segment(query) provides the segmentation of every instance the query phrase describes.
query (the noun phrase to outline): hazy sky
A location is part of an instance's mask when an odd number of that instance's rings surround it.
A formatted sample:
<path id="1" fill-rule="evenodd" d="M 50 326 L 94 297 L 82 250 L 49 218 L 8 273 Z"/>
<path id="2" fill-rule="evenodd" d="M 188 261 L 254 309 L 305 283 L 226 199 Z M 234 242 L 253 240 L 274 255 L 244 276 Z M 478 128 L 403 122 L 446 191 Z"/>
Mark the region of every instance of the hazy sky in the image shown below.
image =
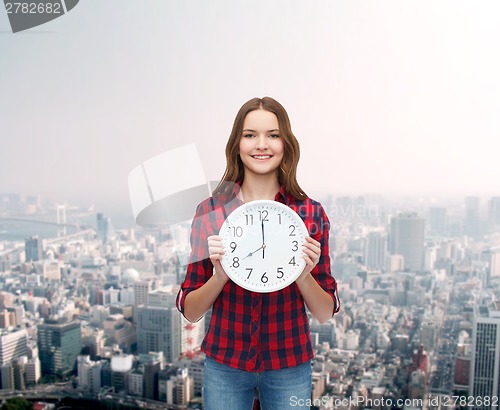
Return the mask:
<path id="1" fill-rule="evenodd" d="M 219 179 L 225 167 L 224 148 L 237 109 L 249 98 L 268 95 L 278 99 L 288 111 L 302 150 L 299 174 L 302 187 L 313 196 L 327 191 L 335 195 L 358 193 L 427 193 L 500 194 L 500 1 L 393 1 L 275 0 L 271 1 L 193 0 L 83 0 L 67 15 L 28 31 L 12 35 L 5 10 L 0 3 L 0 192 L 39 194 L 61 201 L 93 203 L 102 208 L 119 205 L 129 207 L 127 180 L 129 172 L 144 160 L 186 143 L 196 143 L 207 179 Z"/>

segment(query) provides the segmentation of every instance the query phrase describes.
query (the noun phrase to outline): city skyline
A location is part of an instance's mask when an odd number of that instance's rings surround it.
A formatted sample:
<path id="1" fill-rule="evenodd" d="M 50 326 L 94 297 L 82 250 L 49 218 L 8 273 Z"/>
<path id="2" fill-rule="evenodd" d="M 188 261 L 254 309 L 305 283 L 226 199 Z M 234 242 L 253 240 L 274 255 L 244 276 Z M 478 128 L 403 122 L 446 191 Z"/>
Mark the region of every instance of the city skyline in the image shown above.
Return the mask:
<path id="1" fill-rule="evenodd" d="M 128 172 L 147 159 L 187 143 L 196 143 L 207 180 L 218 180 L 224 171 L 224 148 L 237 108 L 250 97 L 269 95 L 281 101 L 288 111 L 302 150 L 298 173 L 300 183 L 313 198 L 325 190 L 344 195 L 367 193 L 497 195 L 500 172 L 495 166 L 495 142 L 499 129 L 500 61 L 496 39 L 500 36 L 500 5 L 492 0 L 476 4 L 448 1 L 409 4 L 393 1 L 377 4 L 318 1 L 313 8 L 300 1 L 275 2 L 255 1 L 250 5 L 218 0 L 205 4 L 154 2 L 155 9 L 127 0 L 119 3 L 91 1 L 80 3 L 71 13 L 38 28 L 12 35 L 6 13 L 0 12 L 0 47 L 3 57 L 0 79 L 3 93 L 0 103 L 1 138 L 6 154 L 0 163 L 0 191 L 53 197 L 58 201 L 90 203 L 103 210 L 129 205 L 127 182 Z M 98 16 L 102 25 L 89 27 Z"/>
<path id="2" fill-rule="evenodd" d="M 313 349 L 311 402 L 321 409 L 348 408 L 349 403 L 386 403 L 379 408 L 386 410 L 397 404 L 432 410 L 440 404 L 470 402 L 489 409 L 495 407 L 496 393 L 486 386 L 498 379 L 498 365 L 492 373 L 491 361 L 500 344 L 498 327 L 500 312 L 495 304 L 500 294 L 500 196 L 490 199 L 487 217 L 480 213 L 480 202 L 477 197 L 461 197 L 458 205 L 434 206 L 431 202 L 397 201 L 375 196 L 333 197 L 324 200 L 325 211 L 335 216 L 328 241 L 332 275 L 336 280 L 341 310 L 323 324 L 308 313 Z M 24 236 L 24 242 L 0 239 L 0 335 L 1 389 L 5 398 L 21 392 L 24 397 L 38 400 L 48 394 L 60 400 L 100 400 L 159 408 L 166 405 L 199 407 L 203 399 L 203 356 L 200 347 L 208 326 L 213 325 L 210 311 L 196 323 L 188 323 L 176 306 L 177 296 L 186 271 L 181 256 L 189 252 L 190 225 L 186 223 L 177 224 L 176 230 L 137 226 L 131 229 L 115 230 L 108 215 L 96 211 L 91 214 L 95 228 L 82 225 L 65 229 L 53 223 L 51 236 L 45 238 Z M 62 208 L 31 198 L 34 203 L 19 203 L 19 210 L 47 216 L 47 211 L 67 222 L 72 213 L 83 213 L 74 207 Z M 16 199 L 0 195 L 0 215 L 16 212 Z M 495 329 L 484 327 L 478 315 L 490 310 L 495 318 Z M 494 353 L 490 349 L 493 335 L 497 338 Z M 410 210 L 416 207 L 423 211 L 425 218 Z M 0 227 L 9 217 L 0 219 Z M 489 381 L 482 377 L 487 370 Z"/>

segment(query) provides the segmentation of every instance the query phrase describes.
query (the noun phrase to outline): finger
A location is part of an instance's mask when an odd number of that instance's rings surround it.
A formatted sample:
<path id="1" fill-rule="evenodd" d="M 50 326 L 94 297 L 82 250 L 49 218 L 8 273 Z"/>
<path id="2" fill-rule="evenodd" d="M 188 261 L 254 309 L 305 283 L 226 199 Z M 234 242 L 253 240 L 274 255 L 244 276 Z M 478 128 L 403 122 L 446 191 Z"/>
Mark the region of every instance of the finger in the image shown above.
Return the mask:
<path id="1" fill-rule="evenodd" d="M 308 249 L 315 253 L 316 254 L 320 255 L 321 253 L 321 248 L 311 243 L 307 243 L 303 244 L 303 249 Z"/>
<path id="2" fill-rule="evenodd" d="M 312 252 L 319 257 L 321 254 L 321 249 L 318 247 L 310 243 L 307 243 L 303 245 L 302 249 L 305 250 L 307 249 L 308 250 Z"/>
<path id="3" fill-rule="evenodd" d="M 320 247 L 321 243 L 309 236 L 306 236 L 305 238 L 307 242 L 312 244 L 318 247 Z"/>
<path id="4" fill-rule="evenodd" d="M 211 246 L 222 247 L 222 241 L 213 239 L 209 240 L 208 239 L 208 243 L 207 241 L 209 247 Z"/>
<path id="5" fill-rule="evenodd" d="M 212 262 L 214 262 L 218 260 L 221 260 L 222 259 L 222 255 L 218 253 L 211 253 L 209 257 Z"/>
<path id="6" fill-rule="evenodd" d="M 223 255 L 217 254 L 213 254 L 215 255 L 210 255 L 210 257 L 209 258 L 213 265 L 214 264 L 218 263 L 220 264 L 223 257 Z"/>
<path id="7" fill-rule="evenodd" d="M 217 235 L 210 235 L 212 236 L 208 236 L 207 239 L 208 241 L 213 240 L 218 241 L 222 241 L 222 237 Z"/>
<path id="8" fill-rule="evenodd" d="M 224 252 L 224 248 L 221 237 L 216 235 L 213 235 L 208 237 L 208 245 L 209 255 L 215 255 L 217 254 L 222 255 L 226 252 Z"/>
<path id="9" fill-rule="evenodd" d="M 318 263 L 320 258 L 320 254 L 306 247 L 303 247 L 303 251 L 312 262 L 312 263 L 316 264 Z"/>
<path id="10" fill-rule="evenodd" d="M 315 265 L 315 264 L 311 258 L 307 255 L 303 254 L 302 257 L 305 261 L 306 262 L 306 266 L 310 269 L 314 267 Z"/>
<path id="11" fill-rule="evenodd" d="M 220 246 L 209 246 L 209 253 L 212 254 L 218 253 L 223 254 L 224 254 L 224 248 Z"/>

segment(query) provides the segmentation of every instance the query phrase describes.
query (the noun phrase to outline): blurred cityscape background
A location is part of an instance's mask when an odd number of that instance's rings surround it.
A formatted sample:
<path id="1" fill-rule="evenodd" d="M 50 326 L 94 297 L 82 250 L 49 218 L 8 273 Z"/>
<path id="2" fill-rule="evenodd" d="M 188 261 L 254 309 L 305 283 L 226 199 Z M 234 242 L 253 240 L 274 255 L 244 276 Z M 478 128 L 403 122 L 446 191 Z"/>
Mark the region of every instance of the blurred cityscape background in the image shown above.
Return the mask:
<path id="1" fill-rule="evenodd" d="M 37 196 L 0 195 L 0 398 L 18 396 L 43 403 L 39 409 L 97 400 L 101 408 L 202 408 L 203 355 L 199 348 L 210 319 L 210 313 L 197 323 L 188 323 L 175 307 L 176 294 L 185 274 L 184 257 L 189 251 L 189 223 L 175 224 L 175 235 L 170 227 L 139 227 L 135 225 L 114 227 L 112 215 L 74 205 L 52 203 Z M 430 197 L 388 197 L 373 195 L 336 197 L 327 193 L 320 199 L 331 221 L 330 246 L 333 273 L 339 285 L 342 310 L 324 325 L 309 317 L 316 357 L 313 362 L 313 395 L 310 403 L 321 409 L 349 407 L 368 408 L 457 408 L 462 407 L 493 408 L 499 394 L 500 326 L 500 196 L 483 197 L 469 196 L 445 201 Z"/>

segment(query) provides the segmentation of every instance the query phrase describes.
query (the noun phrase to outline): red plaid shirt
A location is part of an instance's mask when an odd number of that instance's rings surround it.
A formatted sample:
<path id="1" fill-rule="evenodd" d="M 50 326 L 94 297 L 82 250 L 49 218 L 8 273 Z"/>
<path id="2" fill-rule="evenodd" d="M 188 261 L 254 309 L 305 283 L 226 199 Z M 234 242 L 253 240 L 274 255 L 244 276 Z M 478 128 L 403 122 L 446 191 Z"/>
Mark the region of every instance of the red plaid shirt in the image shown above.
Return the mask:
<path id="1" fill-rule="evenodd" d="M 256 372 L 278 369 L 295 366 L 314 358 L 307 315 L 303 298 L 295 282 L 281 290 L 269 293 L 258 293 L 246 290 L 229 280 L 214 303 L 210 325 L 201 347 L 208 357 L 231 367 Z M 237 183 L 230 194 L 211 197 L 199 204 L 192 224 L 191 241 L 192 250 L 186 276 L 177 297 L 177 307 L 183 314 L 186 295 L 204 285 L 213 273 L 213 265 L 209 258 L 207 242 L 207 236 L 217 235 L 226 217 L 235 209 L 243 203 L 237 196 L 240 187 Z M 311 199 L 299 200 L 284 193 L 283 186 L 274 199 L 287 205 L 296 211 L 304 221 L 310 236 L 321 243 L 321 255 L 318 265 L 310 272 L 323 289 L 329 293 L 334 301 L 334 313 L 338 312 L 340 306 L 335 279 L 331 275 L 328 237 L 330 225 L 328 218 L 321 204 Z"/>

